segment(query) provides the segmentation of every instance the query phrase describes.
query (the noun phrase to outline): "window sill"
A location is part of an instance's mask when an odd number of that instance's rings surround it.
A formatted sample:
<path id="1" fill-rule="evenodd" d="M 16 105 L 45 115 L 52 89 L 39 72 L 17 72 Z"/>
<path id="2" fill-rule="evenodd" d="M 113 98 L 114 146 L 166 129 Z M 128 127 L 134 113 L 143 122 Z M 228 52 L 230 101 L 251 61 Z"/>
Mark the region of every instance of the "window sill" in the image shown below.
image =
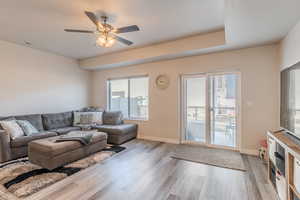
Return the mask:
<path id="1" fill-rule="evenodd" d="M 137 121 L 146 122 L 150 119 L 142 118 L 128 118 L 130 119 L 126 118 L 125 117 L 124 121 Z"/>

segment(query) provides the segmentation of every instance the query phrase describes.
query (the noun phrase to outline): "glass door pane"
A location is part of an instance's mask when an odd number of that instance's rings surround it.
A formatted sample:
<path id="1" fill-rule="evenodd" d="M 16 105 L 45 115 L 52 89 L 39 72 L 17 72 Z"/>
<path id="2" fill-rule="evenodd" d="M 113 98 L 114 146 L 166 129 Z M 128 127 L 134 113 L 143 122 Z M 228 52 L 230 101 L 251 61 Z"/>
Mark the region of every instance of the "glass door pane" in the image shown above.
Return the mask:
<path id="1" fill-rule="evenodd" d="M 211 143 L 213 144 L 234 147 L 236 146 L 236 115 L 237 83 L 237 75 L 233 74 L 226 74 L 222 75 L 216 75 L 210 76 L 210 107 L 211 105 L 210 112 L 210 117 L 211 123 L 210 121 L 211 127 L 210 126 L 211 133 Z"/>
<path id="2" fill-rule="evenodd" d="M 115 111 L 122 111 L 123 114 L 125 118 L 128 118 L 128 79 L 122 79 L 118 80 L 111 80 L 109 84 L 110 84 L 110 102 L 110 110 Z"/>
<path id="3" fill-rule="evenodd" d="M 185 134 L 185 138 L 187 141 L 202 142 L 206 142 L 206 77 L 194 77 L 190 78 L 185 78 L 185 98 L 186 103 L 185 108 L 186 115 Z"/>
<path id="4" fill-rule="evenodd" d="M 147 119 L 148 117 L 148 77 L 142 77 L 138 78 L 134 78 L 130 79 L 130 115 L 131 119 Z"/>

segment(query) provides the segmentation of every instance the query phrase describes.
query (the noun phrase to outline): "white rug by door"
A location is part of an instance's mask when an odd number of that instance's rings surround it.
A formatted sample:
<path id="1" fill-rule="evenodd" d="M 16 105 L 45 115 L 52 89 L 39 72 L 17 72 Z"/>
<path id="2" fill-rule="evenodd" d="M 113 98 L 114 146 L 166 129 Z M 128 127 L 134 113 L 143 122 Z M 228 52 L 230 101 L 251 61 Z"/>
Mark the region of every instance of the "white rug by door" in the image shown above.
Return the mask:
<path id="1" fill-rule="evenodd" d="M 211 165 L 219 167 L 227 168 L 232 169 L 244 171 L 246 171 L 246 169 L 242 158 L 240 153 L 235 151 L 218 149 L 211 148 L 198 146 L 186 145 L 179 145 L 176 150 L 175 150 L 171 156 L 172 158 L 189 161 L 194 162 Z"/>

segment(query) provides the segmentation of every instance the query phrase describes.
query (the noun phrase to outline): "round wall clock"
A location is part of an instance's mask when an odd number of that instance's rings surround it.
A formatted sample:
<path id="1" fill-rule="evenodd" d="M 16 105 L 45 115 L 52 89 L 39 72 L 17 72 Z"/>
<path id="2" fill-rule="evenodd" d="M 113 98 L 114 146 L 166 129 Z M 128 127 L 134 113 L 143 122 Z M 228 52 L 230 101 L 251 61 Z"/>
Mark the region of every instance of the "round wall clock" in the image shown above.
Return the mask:
<path id="1" fill-rule="evenodd" d="M 163 75 L 159 75 L 156 79 L 156 84 L 158 88 L 163 89 L 164 89 L 168 88 L 170 81 L 168 77 L 169 76 Z"/>

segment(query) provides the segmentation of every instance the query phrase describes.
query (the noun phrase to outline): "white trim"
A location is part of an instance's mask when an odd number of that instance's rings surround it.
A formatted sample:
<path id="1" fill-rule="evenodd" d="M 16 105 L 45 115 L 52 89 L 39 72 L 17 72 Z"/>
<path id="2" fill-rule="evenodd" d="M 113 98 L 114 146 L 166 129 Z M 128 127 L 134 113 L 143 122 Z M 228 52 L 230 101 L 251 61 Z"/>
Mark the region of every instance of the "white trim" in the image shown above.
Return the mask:
<path id="1" fill-rule="evenodd" d="M 107 78 L 107 81 L 113 80 L 111 81 L 116 80 L 130 79 L 141 78 L 149 77 L 149 74 L 142 74 L 144 75 L 140 75 L 126 76 L 125 77 L 123 76 L 119 77 Z"/>
<path id="2" fill-rule="evenodd" d="M 181 141 L 181 144 L 185 144 L 197 146 L 201 146 L 206 147 L 218 149 L 230 150 L 239 152 L 239 150 L 233 147 L 227 146 L 218 145 L 205 143 L 201 142 L 187 141 Z"/>
<path id="3" fill-rule="evenodd" d="M 212 147 L 218 149 L 230 150 L 239 152 L 242 154 L 244 154 L 254 156 L 258 156 L 258 150 L 254 149 L 241 149 L 240 151 L 234 148 L 229 147 L 225 146 L 216 145 L 210 144 L 201 143 L 193 142 L 181 142 L 181 144 L 187 144 L 201 146 L 208 147 Z M 180 143 L 179 139 L 175 139 L 158 137 L 148 136 L 144 136 L 138 135 L 138 139 L 148 140 L 153 141 L 161 142 L 175 144 L 180 144 Z"/>
<path id="4" fill-rule="evenodd" d="M 147 122 L 150 120 L 147 118 L 124 118 L 124 121 L 142 121 Z"/>
<path id="5" fill-rule="evenodd" d="M 123 80 L 127 80 L 127 89 L 128 95 L 127 99 L 128 103 L 128 107 L 127 112 L 128 118 L 125 117 L 124 119 L 127 120 L 139 121 L 139 120 L 143 121 L 147 121 L 149 118 L 149 104 L 150 98 L 149 94 L 150 88 L 150 79 L 149 75 L 142 75 L 140 76 L 133 76 L 118 78 L 107 78 L 106 83 L 106 96 L 107 94 L 106 102 L 107 100 L 106 106 L 107 110 L 111 110 L 111 82 L 114 81 Z M 145 118 L 137 118 L 131 117 L 131 112 L 130 114 L 131 108 L 131 100 L 130 102 L 131 94 L 131 80 L 138 79 L 140 78 L 146 78 L 147 80 L 148 86 L 147 90 L 148 94 L 148 116 Z M 123 114 L 124 116 L 124 113 Z"/>
<path id="6" fill-rule="evenodd" d="M 146 136 L 138 135 L 138 139 L 148 140 L 152 141 L 156 141 L 161 142 L 175 144 L 180 144 L 179 139 L 164 138 L 160 137 Z"/>
<path id="7" fill-rule="evenodd" d="M 236 119 L 237 121 L 236 126 L 237 124 L 236 135 L 236 147 L 241 153 L 242 145 L 242 73 L 239 71 L 237 71 L 236 74 L 238 75 L 237 86 L 237 97 L 236 108 L 236 112 L 237 117 Z"/>
<path id="8" fill-rule="evenodd" d="M 242 129 L 242 123 L 241 116 L 242 118 L 241 107 L 242 109 L 241 103 L 242 99 L 241 96 L 242 80 L 241 82 L 242 76 L 241 78 L 242 74 L 239 70 L 231 70 L 233 71 L 229 71 L 221 72 L 223 71 L 209 72 L 196 73 L 184 74 L 180 74 L 181 85 L 180 92 L 181 98 L 179 98 L 180 100 L 181 112 L 179 118 L 180 120 L 181 118 L 180 129 L 180 143 L 186 143 L 190 144 L 195 142 L 186 141 L 185 138 L 185 129 L 186 119 L 185 114 L 186 112 L 185 107 L 186 101 L 184 96 L 186 95 L 185 92 L 185 79 L 191 77 L 206 77 L 207 80 L 206 85 L 206 94 L 208 99 L 205 100 L 208 101 L 210 97 L 210 94 L 208 89 L 208 85 L 209 83 L 208 78 L 209 76 L 220 75 L 233 74 L 237 75 L 236 86 L 236 94 L 237 92 L 236 101 L 236 119 L 237 123 L 236 124 L 235 147 L 230 147 L 210 144 L 210 138 L 206 137 L 206 144 L 202 143 L 199 145 L 203 145 L 216 148 L 230 149 L 232 150 L 241 151 L 242 141 L 241 131 Z M 208 118 L 210 113 L 207 109 L 206 112 L 206 118 Z M 206 130 L 206 134 L 208 133 L 209 130 Z M 210 107 L 208 106 L 206 105 L 206 107 Z"/>

